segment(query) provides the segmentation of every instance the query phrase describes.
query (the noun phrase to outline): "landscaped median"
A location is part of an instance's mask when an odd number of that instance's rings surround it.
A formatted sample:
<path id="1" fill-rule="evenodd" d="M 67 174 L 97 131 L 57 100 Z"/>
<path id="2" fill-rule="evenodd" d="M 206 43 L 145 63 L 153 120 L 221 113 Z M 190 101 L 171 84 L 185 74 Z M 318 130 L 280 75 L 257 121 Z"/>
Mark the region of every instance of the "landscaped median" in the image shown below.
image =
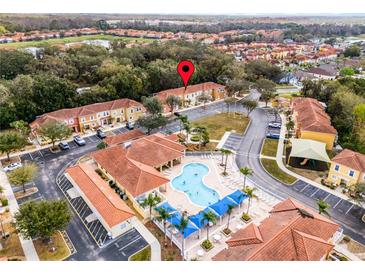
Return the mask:
<path id="1" fill-rule="evenodd" d="M 261 158 L 261 163 L 265 170 L 272 176 L 278 180 L 286 184 L 293 184 L 296 180 L 296 178 L 282 171 L 279 167 L 276 161 L 277 160 Z"/>
<path id="2" fill-rule="evenodd" d="M 278 145 L 278 140 L 274 139 L 270 139 L 266 138 L 264 141 L 261 152 L 262 155 L 272 157 L 276 157 Z"/>
<path id="3" fill-rule="evenodd" d="M 143 249 L 139 251 L 133 255 L 129 258 L 129 261 L 150 261 L 151 259 L 151 248 L 152 247 L 148 246 Z"/>
<path id="4" fill-rule="evenodd" d="M 64 260 L 70 256 L 71 252 L 62 235 L 60 232 L 57 232 L 50 238 L 49 243 L 45 243 L 42 239 L 38 239 L 32 241 L 36 250 L 41 261 L 59 261 Z"/>

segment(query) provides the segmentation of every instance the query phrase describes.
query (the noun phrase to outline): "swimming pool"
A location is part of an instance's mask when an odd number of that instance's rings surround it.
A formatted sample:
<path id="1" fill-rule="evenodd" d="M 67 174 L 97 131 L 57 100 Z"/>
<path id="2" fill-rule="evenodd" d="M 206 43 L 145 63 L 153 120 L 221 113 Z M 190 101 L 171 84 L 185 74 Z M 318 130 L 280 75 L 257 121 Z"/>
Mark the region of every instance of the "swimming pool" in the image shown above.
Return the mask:
<path id="1" fill-rule="evenodd" d="M 181 174 L 173 179 L 171 182 L 172 187 L 179 191 L 184 192 L 189 198 L 192 202 L 200 206 L 205 207 L 215 203 L 219 200 L 219 194 L 215 190 L 210 188 L 204 184 L 203 180 L 204 176 L 209 173 L 209 169 L 206 165 L 199 163 L 191 163 L 184 166 Z"/>

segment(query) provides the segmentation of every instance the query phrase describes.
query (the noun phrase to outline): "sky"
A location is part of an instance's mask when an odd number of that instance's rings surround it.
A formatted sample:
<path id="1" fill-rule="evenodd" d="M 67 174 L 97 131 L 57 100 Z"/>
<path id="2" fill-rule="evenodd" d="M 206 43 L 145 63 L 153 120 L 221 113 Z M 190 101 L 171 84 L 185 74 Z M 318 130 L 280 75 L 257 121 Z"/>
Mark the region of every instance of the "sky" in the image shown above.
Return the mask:
<path id="1" fill-rule="evenodd" d="M 323 13 L 365 13 L 365 0 L 0 0 L 0 13 L 157 13 L 164 14 L 168 13 L 181 14 L 251 14 L 274 13 L 294 14 Z"/>

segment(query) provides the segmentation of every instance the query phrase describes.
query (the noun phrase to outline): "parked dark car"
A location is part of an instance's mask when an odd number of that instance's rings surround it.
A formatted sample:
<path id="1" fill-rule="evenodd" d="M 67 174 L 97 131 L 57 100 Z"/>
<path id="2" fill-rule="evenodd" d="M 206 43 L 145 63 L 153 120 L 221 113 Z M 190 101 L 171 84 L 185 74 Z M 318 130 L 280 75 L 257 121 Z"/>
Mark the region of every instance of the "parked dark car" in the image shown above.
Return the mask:
<path id="1" fill-rule="evenodd" d="M 58 144 L 58 145 L 61 150 L 66 150 L 70 149 L 70 147 L 68 143 L 64 141 L 63 141 Z"/>
<path id="2" fill-rule="evenodd" d="M 106 135 L 101 129 L 98 129 L 96 134 L 98 138 L 99 137 L 100 139 L 104 139 L 106 136 Z"/>
<path id="3" fill-rule="evenodd" d="M 77 145 L 82 146 L 84 146 L 86 143 L 84 139 L 77 135 L 77 136 L 74 137 L 74 141 Z"/>

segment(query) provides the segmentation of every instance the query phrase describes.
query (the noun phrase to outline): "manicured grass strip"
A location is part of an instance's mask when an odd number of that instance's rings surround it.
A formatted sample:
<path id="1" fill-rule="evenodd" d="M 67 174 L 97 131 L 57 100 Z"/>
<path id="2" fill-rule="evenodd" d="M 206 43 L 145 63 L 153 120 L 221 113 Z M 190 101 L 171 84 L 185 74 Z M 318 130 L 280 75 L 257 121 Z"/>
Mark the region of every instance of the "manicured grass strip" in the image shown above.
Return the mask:
<path id="1" fill-rule="evenodd" d="M 152 247 L 148 246 L 146 247 L 130 257 L 129 260 L 132 261 L 150 261 L 151 259 L 151 248 Z"/>
<path id="2" fill-rule="evenodd" d="M 118 40 L 126 42 L 138 42 L 142 43 L 153 42 L 153 39 L 141 38 L 125 37 L 121 37 L 110 35 L 106 35 L 101 34 L 97 35 L 85 35 L 72 37 L 62 38 L 55 38 L 39 41 L 33 41 L 19 42 L 0 44 L 0 48 L 16 48 L 33 47 L 37 47 L 47 45 L 53 45 L 70 43 L 75 42 L 80 42 L 86 40 Z"/>
<path id="3" fill-rule="evenodd" d="M 265 159 L 261 159 L 261 162 L 263 166 L 266 170 L 269 173 L 278 180 L 286 184 L 293 184 L 296 180 L 296 178 L 292 176 L 287 174 L 280 169 L 276 161 L 275 160 Z"/>
<path id="4" fill-rule="evenodd" d="M 261 154 L 268 156 L 275 157 L 277 152 L 278 144 L 278 140 L 274 139 L 265 139 L 264 142 Z"/>
<path id="5" fill-rule="evenodd" d="M 41 239 L 34 240 L 33 242 L 36 250 L 41 261 L 58 261 L 63 260 L 70 256 L 71 254 L 70 250 L 65 242 L 61 233 L 57 232 L 51 238 L 51 242 L 48 244 L 44 243 Z M 52 251 L 52 247 L 55 247 L 55 251 Z"/>
<path id="6" fill-rule="evenodd" d="M 194 127 L 199 126 L 206 126 L 211 140 L 220 140 L 223 136 L 226 131 L 235 130 L 237 133 L 242 134 L 244 133 L 249 122 L 249 118 L 245 117 L 242 115 L 235 115 L 232 113 L 222 113 L 210 116 L 198 120 L 194 120 L 192 124 Z"/>
<path id="7" fill-rule="evenodd" d="M 3 224 L 5 231 L 5 232 L 10 234 L 9 238 L 5 239 L 3 239 L 0 235 L 0 243 L 3 247 L 0 251 L 0 257 L 7 257 L 9 261 L 10 260 L 25 260 L 24 253 L 20 242 L 19 237 L 13 224 L 7 223 L 8 224 Z M 0 218 L 2 217 L 1 215 Z"/>

